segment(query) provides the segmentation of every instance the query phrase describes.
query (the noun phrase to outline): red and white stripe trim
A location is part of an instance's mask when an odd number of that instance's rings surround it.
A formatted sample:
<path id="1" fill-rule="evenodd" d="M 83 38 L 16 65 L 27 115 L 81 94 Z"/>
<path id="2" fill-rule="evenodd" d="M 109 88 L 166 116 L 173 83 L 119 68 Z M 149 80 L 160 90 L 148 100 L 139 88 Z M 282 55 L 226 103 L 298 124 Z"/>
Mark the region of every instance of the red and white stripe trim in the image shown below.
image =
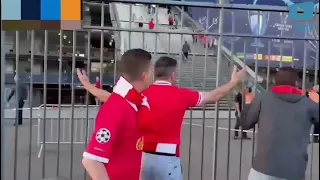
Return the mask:
<path id="1" fill-rule="evenodd" d="M 203 104 L 203 94 L 200 92 L 198 92 L 199 95 L 197 104 L 195 105 L 198 106 L 202 106 Z"/>
<path id="2" fill-rule="evenodd" d="M 152 84 L 157 85 L 171 86 L 172 84 L 170 82 L 161 80 L 158 80 L 156 81 Z"/>
<path id="3" fill-rule="evenodd" d="M 85 152 L 83 153 L 83 157 L 84 157 L 91 160 L 97 161 L 103 163 L 108 163 L 109 161 L 109 159 L 107 158 L 101 157 L 93 154 L 87 153 L 89 152 Z"/>

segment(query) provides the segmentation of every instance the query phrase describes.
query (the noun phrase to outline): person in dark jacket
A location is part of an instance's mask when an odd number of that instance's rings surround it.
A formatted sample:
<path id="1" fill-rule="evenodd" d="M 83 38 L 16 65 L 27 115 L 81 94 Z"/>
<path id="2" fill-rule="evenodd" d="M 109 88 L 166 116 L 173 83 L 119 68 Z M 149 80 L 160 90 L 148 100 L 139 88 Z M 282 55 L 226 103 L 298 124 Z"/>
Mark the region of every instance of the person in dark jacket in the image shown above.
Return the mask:
<path id="1" fill-rule="evenodd" d="M 234 128 L 236 131 L 234 133 L 234 139 L 238 139 L 239 131 L 238 131 L 240 127 L 240 116 L 243 110 L 243 108 L 246 108 L 247 104 L 245 103 L 243 103 L 243 99 L 246 100 L 245 97 L 243 97 L 241 92 L 239 91 L 236 95 L 234 102 L 235 103 L 235 107 L 236 111 L 235 110 L 236 123 Z M 247 135 L 247 133 L 246 132 L 242 132 L 242 134 L 241 138 L 244 139 L 250 139 Z M 248 88 L 248 90 L 251 94 L 251 88 Z"/>
<path id="2" fill-rule="evenodd" d="M 188 55 L 191 51 L 191 49 L 187 41 L 186 40 L 182 48 L 183 55 L 182 58 L 183 62 L 186 63 L 188 59 Z"/>
<path id="3" fill-rule="evenodd" d="M 17 100 L 18 98 L 18 107 L 16 108 L 20 109 L 18 111 L 18 117 L 16 117 L 16 119 L 15 126 L 17 122 L 19 124 L 17 125 L 22 125 L 23 111 L 22 109 L 24 105 L 24 101 L 27 97 L 28 93 L 27 92 L 27 88 L 25 84 L 19 83 L 18 77 L 16 76 L 14 76 L 14 79 L 15 83 L 18 83 L 18 87 L 16 90 L 15 86 L 11 91 L 7 99 L 7 102 L 9 102 L 13 96 L 14 94 L 16 97 Z"/>
<path id="4" fill-rule="evenodd" d="M 256 180 L 260 179 L 269 180 L 301 180 L 305 179 L 305 173 L 308 161 L 308 148 L 311 126 L 319 124 L 319 106 L 307 97 L 302 95 L 301 91 L 295 86 L 298 79 L 298 73 L 292 68 L 284 67 L 279 69 L 275 76 L 275 86 L 268 91 L 262 94 L 255 95 L 247 112 L 241 119 L 241 125 L 244 130 L 251 129 L 258 123 L 257 141 L 258 140 L 255 157 L 254 157 L 251 170 L 249 174 L 248 180 Z"/>

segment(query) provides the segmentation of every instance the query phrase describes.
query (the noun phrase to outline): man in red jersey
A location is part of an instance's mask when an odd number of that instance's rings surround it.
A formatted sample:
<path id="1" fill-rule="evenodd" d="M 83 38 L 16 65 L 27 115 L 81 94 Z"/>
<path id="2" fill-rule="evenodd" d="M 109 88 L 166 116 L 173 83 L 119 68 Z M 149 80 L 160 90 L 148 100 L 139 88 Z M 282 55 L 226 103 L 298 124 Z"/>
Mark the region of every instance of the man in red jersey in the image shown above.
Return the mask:
<path id="1" fill-rule="evenodd" d="M 82 163 L 92 179 L 93 180 L 139 180 L 139 176 L 141 164 L 141 151 L 136 150 L 136 143 L 140 136 L 137 125 L 137 111 L 140 106 L 147 103 L 143 96 L 139 93 L 149 86 L 152 80 L 152 74 L 151 55 L 147 51 L 140 49 L 132 49 L 124 53 L 120 62 L 121 76 L 114 88 L 113 94 L 109 95 L 108 101 L 104 103 L 97 114 L 94 132 L 91 138 L 86 150 L 83 154 L 83 158 Z M 141 107 L 142 109 L 147 107 Z"/>
<path id="2" fill-rule="evenodd" d="M 238 73 L 236 67 L 232 74 L 232 78 L 230 82 L 210 92 L 199 92 L 175 86 L 175 73 L 177 66 L 177 61 L 169 57 L 161 57 L 156 61 L 154 71 L 156 80 L 154 84 L 142 93 L 147 97 L 150 107 L 150 111 L 144 108 L 139 110 L 139 129 L 142 134 L 142 138 L 137 143 L 137 149 L 141 149 L 144 153 L 143 154 L 141 176 L 141 180 L 151 180 L 155 179 L 164 180 L 168 179 L 177 180 L 182 180 L 182 175 L 180 165 L 179 151 L 181 126 L 185 112 L 188 108 L 209 103 L 214 103 L 224 96 L 234 88 L 246 75 L 246 71 L 241 69 Z M 106 101 L 109 93 L 100 91 L 90 85 L 90 83 L 84 82 L 85 77 L 80 76 L 79 79 L 90 92 L 102 101 Z"/>

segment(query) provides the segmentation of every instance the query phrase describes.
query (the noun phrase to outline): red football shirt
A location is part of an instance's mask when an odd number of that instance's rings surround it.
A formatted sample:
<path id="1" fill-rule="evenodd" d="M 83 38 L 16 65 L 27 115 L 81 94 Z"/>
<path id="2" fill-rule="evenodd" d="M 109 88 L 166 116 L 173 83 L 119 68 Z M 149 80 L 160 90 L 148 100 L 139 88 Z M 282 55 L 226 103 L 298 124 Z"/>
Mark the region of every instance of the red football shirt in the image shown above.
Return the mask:
<path id="1" fill-rule="evenodd" d="M 123 97 L 125 96 L 122 89 L 120 95 L 116 93 L 112 93 L 107 102 L 104 103 L 97 114 L 94 132 L 84 153 L 83 156 L 90 159 L 104 163 L 109 176 L 110 180 L 139 180 L 139 176 L 141 163 L 141 151 L 136 150 L 136 143 L 140 136 L 137 126 L 137 107 L 132 103 Z M 131 96 L 129 92 L 127 95 Z"/>
<path id="2" fill-rule="evenodd" d="M 95 87 L 100 89 L 101 86 L 100 81 L 96 81 L 95 86 Z"/>
<path id="3" fill-rule="evenodd" d="M 169 82 L 161 81 L 157 81 L 142 93 L 147 97 L 148 102 L 150 106 L 150 111 L 144 110 L 139 111 L 139 129 L 142 134 L 144 142 L 165 143 L 175 144 L 180 145 L 180 135 L 181 127 L 183 119 L 185 112 L 188 108 L 198 106 L 201 102 L 201 93 L 191 90 L 184 88 L 180 88 L 176 86 L 172 86 Z"/>
<path id="4" fill-rule="evenodd" d="M 148 25 L 149 27 L 149 29 L 154 29 L 155 24 L 154 23 L 153 21 L 150 21 Z"/>

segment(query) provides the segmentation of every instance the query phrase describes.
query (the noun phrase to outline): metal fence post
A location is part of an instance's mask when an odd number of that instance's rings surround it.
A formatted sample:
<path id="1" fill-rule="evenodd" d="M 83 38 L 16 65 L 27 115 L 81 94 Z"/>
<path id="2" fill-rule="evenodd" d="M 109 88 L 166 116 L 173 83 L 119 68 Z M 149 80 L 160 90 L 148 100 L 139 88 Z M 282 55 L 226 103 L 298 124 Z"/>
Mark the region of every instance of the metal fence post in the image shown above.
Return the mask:
<path id="1" fill-rule="evenodd" d="M 5 69 L 6 71 L 5 64 L 6 66 L 5 59 L 5 31 L 1 31 L 1 50 L 2 48 L 1 55 L 1 179 L 4 179 L 5 175 L 4 176 L 5 170 L 4 172 L 5 165 L 4 152 L 5 154 L 4 142 L 4 134 L 5 108 Z"/>

